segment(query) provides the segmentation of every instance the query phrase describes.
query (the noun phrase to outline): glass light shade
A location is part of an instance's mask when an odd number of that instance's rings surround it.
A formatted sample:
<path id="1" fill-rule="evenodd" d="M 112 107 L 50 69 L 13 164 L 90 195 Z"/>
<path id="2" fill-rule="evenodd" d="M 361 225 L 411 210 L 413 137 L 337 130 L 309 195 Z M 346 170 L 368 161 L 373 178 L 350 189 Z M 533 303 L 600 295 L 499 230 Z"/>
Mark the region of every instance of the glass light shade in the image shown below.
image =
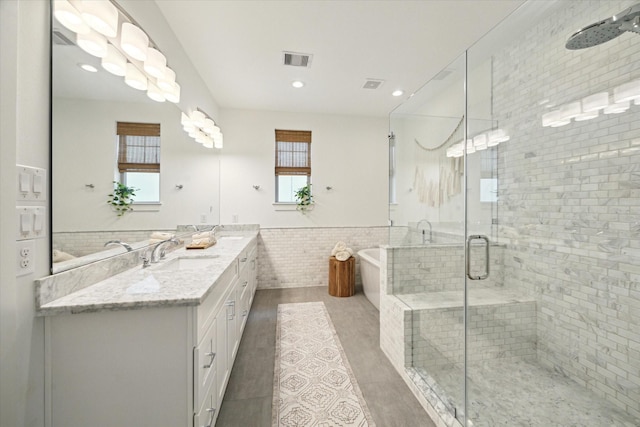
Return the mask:
<path id="1" fill-rule="evenodd" d="M 188 133 L 190 133 L 196 130 L 195 126 L 193 126 L 193 124 L 188 123 L 190 124 L 184 124 L 183 126 L 183 130 Z"/>
<path id="2" fill-rule="evenodd" d="M 469 139 L 466 143 L 466 150 L 467 154 L 470 154 L 475 153 L 476 150 L 473 144 L 473 140 Z"/>
<path id="3" fill-rule="evenodd" d="M 149 81 L 147 87 L 147 96 L 151 99 L 157 102 L 165 102 L 166 99 L 164 93 L 153 83 Z"/>
<path id="4" fill-rule="evenodd" d="M 207 139 L 207 135 L 203 132 L 198 130 L 196 132 L 196 136 L 195 138 L 196 142 L 203 144 Z"/>
<path id="5" fill-rule="evenodd" d="M 214 143 L 213 139 L 209 138 L 203 143 L 203 146 L 206 148 L 210 148 L 210 149 L 214 147 Z"/>
<path id="6" fill-rule="evenodd" d="M 165 91 L 163 90 L 164 95 L 167 100 L 173 103 L 178 103 L 180 100 L 180 86 L 178 83 L 174 83 L 174 87 L 169 91 Z"/>
<path id="7" fill-rule="evenodd" d="M 634 105 L 640 105 L 640 98 L 638 98 L 634 100 Z"/>
<path id="8" fill-rule="evenodd" d="M 83 0 L 81 7 L 81 15 L 89 26 L 98 32 L 108 37 L 115 37 L 117 34 L 119 13 L 115 6 L 108 0 Z"/>
<path id="9" fill-rule="evenodd" d="M 113 74 L 119 76 L 124 76 L 126 73 L 126 66 L 127 62 L 125 57 L 112 45 L 108 43 L 107 47 L 107 51 L 106 55 L 102 59 L 101 64 L 104 69 Z"/>
<path id="10" fill-rule="evenodd" d="M 214 144 L 215 148 L 220 149 L 224 148 L 223 147 L 223 137 L 222 133 L 219 134 L 213 137 Z"/>
<path id="11" fill-rule="evenodd" d="M 583 113 L 588 113 L 602 109 L 609 105 L 609 96 L 608 92 L 595 93 L 597 94 L 590 95 L 582 99 L 582 109 Z"/>
<path id="12" fill-rule="evenodd" d="M 196 110 L 191 113 L 190 117 L 192 122 L 196 127 L 201 128 L 204 126 L 205 116 L 201 111 Z"/>
<path id="13" fill-rule="evenodd" d="M 558 127 L 563 126 L 570 123 L 570 119 L 564 119 L 561 110 L 553 110 L 543 115 L 542 122 L 544 127 Z"/>
<path id="14" fill-rule="evenodd" d="M 213 130 L 215 126 L 215 122 L 211 119 L 209 118 L 205 118 L 204 124 L 203 126 L 203 130 L 207 133 L 211 135 L 213 135 L 214 130 Z"/>
<path id="15" fill-rule="evenodd" d="M 146 60 L 149 41 L 148 36 L 139 28 L 133 24 L 126 22 L 122 24 L 120 40 L 121 47 L 128 55 L 137 60 L 142 61 Z"/>
<path id="16" fill-rule="evenodd" d="M 156 49 L 149 47 L 147 51 L 147 56 L 144 62 L 144 70 L 150 75 L 154 77 L 159 78 L 163 77 L 166 69 L 166 58 L 161 52 Z"/>
<path id="17" fill-rule="evenodd" d="M 78 34 L 85 34 L 90 32 L 90 27 L 83 19 L 79 11 L 67 0 L 54 0 L 54 16 L 64 27 Z"/>
<path id="18" fill-rule="evenodd" d="M 482 134 L 475 136 L 473 139 L 473 147 L 477 150 L 483 150 L 487 148 L 487 134 Z"/>
<path id="19" fill-rule="evenodd" d="M 613 95 L 613 99 L 615 103 L 621 103 L 627 101 L 635 100 L 640 98 L 640 80 L 636 80 L 624 84 L 614 88 Z"/>
<path id="20" fill-rule="evenodd" d="M 509 141 L 510 137 L 504 129 L 499 128 L 489 131 L 487 145 L 491 147 L 495 146 L 502 142 Z"/>
<path id="21" fill-rule="evenodd" d="M 167 92 L 172 90 L 175 83 L 176 73 L 170 68 L 166 67 L 164 73 L 162 77 L 158 78 L 157 83 L 158 87 L 164 91 Z"/>
<path id="22" fill-rule="evenodd" d="M 127 63 L 126 66 L 125 83 L 135 89 L 140 90 L 147 90 L 148 82 L 147 78 L 136 66 L 131 63 Z"/>
<path id="23" fill-rule="evenodd" d="M 560 120 L 563 121 L 570 120 L 575 117 L 582 113 L 582 107 L 580 102 L 574 102 L 565 104 L 560 107 Z"/>
<path id="24" fill-rule="evenodd" d="M 193 127 L 193 129 L 188 132 L 189 137 L 193 138 L 195 139 L 197 135 L 197 131 L 195 127 Z"/>
<path id="25" fill-rule="evenodd" d="M 630 101 L 627 100 L 627 101 L 611 104 L 602 111 L 606 114 L 617 114 L 622 113 L 626 111 L 630 108 Z"/>
<path id="26" fill-rule="evenodd" d="M 93 31 L 88 32 L 90 33 L 82 34 L 77 34 L 77 38 L 76 41 L 78 46 L 83 50 L 91 55 L 101 58 L 107 55 L 107 40 L 101 35 Z"/>
<path id="27" fill-rule="evenodd" d="M 218 134 L 221 134 L 221 128 L 216 125 L 214 125 L 211 130 L 212 131 L 211 135 L 214 136 Z"/>
<path id="28" fill-rule="evenodd" d="M 584 112 L 573 119 L 576 121 L 585 121 L 590 120 L 599 116 L 599 112 L 600 111 L 597 110 L 590 112 Z"/>

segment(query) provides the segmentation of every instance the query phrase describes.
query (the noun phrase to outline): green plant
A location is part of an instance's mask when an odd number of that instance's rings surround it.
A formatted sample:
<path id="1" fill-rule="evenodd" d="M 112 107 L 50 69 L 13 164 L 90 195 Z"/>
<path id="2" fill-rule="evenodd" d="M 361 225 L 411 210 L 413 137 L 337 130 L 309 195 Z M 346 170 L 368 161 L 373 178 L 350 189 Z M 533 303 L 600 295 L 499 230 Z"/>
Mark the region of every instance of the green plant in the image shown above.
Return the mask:
<path id="1" fill-rule="evenodd" d="M 116 181 L 112 181 L 115 185 L 114 189 L 112 193 L 108 195 L 109 199 L 107 202 L 109 204 L 116 210 L 118 216 L 122 216 L 127 212 L 134 210 L 131 206 L 134 200 L 133 197 L 138 189 L 133 188 Z"/>
<path id="2" fill-rule="evenodd" d="M 311 184 L 308 184 L 298 189 L 295 193 L 295 197 L 297 202 L 297 210 L 305 211 L 311 205 L 313 201 L 311 191 Z"/>

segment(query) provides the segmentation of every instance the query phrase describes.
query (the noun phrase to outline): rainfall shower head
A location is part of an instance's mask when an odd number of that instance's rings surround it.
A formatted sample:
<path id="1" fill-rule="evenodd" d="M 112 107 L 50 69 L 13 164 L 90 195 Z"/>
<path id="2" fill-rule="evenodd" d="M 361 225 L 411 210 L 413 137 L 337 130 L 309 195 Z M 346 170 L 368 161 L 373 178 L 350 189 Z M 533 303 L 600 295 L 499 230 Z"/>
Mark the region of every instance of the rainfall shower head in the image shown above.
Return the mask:
<path id="1" fill-rule="evenodd" d="M 572 50 L 582 49 L 598 45 L 608 41 L 628 31 L 640 34 L 640 4 L 637 4 L 616 15 L 583 28 L 571 35 L 567 41 L 566 48 Z"/>

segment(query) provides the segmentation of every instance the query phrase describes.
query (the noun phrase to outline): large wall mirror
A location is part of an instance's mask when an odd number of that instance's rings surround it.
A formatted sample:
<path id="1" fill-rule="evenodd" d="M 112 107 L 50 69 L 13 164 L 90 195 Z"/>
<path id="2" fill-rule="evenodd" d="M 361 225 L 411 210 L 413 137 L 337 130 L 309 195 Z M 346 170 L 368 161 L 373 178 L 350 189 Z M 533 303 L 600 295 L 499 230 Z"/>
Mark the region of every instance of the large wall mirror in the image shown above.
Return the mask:
<path id="1" fill-rule="evenodd" d="M 52 274 L 104 258 L 121 254 L 126 250 L 122 245 L 104 245 L 113 240 L 123 241 L 135 248 L 148 245 L 153 234 L 159 232 L 175 233 L 180 231 L 178 225 L 194 225 L 201 227 L 219 223 L 219 151 L 206 148 L 197 143 L 184 132 L 181 125 L 181 109 L 176 103 L 152 101 L 145 91 L 137 90 L 125 84 L 124 78 L 109 73 L 101 65 L 101 59 L 87 53 L 77 46 L 75 33 L 62 26 L 52 14 L 52 91 L 51 95 L 52 113 L 52 221 L 51 232 L 53 251 Z M 118 167 L 118 122 L 156 124 L 160 129 L 160 172 L 157 176 L 158 194 L 144 196 L 146 202 L 134 201 L 133 211 L 120 216 L 107 202 L 114 189 L 114 181 L 122 182 L 123 176 Z M 136 181 L 129 183 L 135 187 L 146 186 L 143 182 Z M 183 87 L 190 82 L 180 81 Z M 167 57 L 169 65 L 172 59 Z"/>

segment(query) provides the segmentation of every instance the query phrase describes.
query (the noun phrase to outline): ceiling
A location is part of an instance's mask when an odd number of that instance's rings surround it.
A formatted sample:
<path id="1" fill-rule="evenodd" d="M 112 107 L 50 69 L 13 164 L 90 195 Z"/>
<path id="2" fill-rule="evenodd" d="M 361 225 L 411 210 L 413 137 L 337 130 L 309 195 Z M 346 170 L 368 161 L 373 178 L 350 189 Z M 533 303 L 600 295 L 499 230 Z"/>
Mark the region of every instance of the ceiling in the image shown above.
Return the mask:
<path id="1" fill-rule="evenodd" d="M 522 4 L 524 0 L 459 0 L 385 1 L 345 0 L 247 1 L 155 0 L 184 49 L 221 108 L 376 116 L 385 116 L 493 27 Z M 283 66 L 283 51 L 313 54 L 310 68 Z M 378 89 L 362 89 L 368 78 L 385 80 Z M 301 80 L 306 84 L 301 90 L 291 87 L 292 80 Z M 404 90 L 404 96 L 392 97 L 390 93 L 397 89 Z"/>

